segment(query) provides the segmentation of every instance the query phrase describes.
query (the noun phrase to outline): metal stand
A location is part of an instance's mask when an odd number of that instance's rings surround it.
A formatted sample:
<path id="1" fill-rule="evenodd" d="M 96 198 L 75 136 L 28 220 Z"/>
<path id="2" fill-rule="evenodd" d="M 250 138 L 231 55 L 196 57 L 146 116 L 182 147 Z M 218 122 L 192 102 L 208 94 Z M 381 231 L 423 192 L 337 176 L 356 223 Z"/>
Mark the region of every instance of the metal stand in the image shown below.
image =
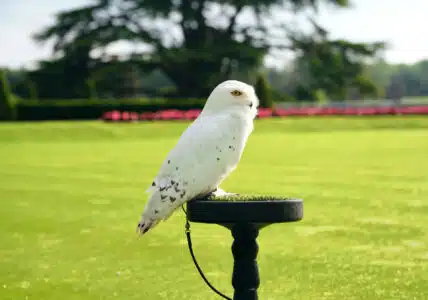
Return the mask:
<path id="1" fill-rule="evenodd" d="M 287 200 L 275 198 L 263 197 L 245 197 L 246 201 L 204 200 L 194 200 L 187 203 L 187 216 L 189 221 L 205 223 L 213 223 L 221 225 L 230 229 L 234 240 L 232 246 L 232 252 L 234 259 L 234 264 L 232 276 L 232 284 L 234 288 L 234 295 L 233 300 L 258 300 L 258 295 L 257 290 L 260 284 L 259 271 L 257 261 L 258 249 L 257 238 L 259 234 L 259 230 L 274 223 L 289 222 L 300 221 L 303 217 L 303 201 L 298 199 Z"/>

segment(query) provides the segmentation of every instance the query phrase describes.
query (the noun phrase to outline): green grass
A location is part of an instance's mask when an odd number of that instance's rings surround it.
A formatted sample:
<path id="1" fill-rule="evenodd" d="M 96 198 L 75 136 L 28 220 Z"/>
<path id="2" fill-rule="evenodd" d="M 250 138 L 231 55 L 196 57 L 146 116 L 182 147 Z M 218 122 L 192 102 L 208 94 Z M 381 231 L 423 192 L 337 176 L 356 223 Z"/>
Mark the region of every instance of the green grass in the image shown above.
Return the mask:
<path id="1" fill-rule="evenodd" d="M 263 229 L 259 237 L 260 299 L 272 300 L 371 299 L 425 299 L 428 288 L 428 117 L 386 117 L 382 118 L 295 118 L 256 121 L 255 133 L 251 136 L 240 165 L 222 186 L 225 190 L 247 194 L 265 194 L 304 198 L 304 218 L 301 222 L 271 226 Z M 185 241 L 183 212 L 179 211 L 153 231 L 140 239 L 135 235 L 135 228 L 146 200 L 145 192 L 162 161 L 188 123 L 106 124 L 98 122 L 49 122 L 41 123 L 0 123 L 0 299 L 77 299 L 82 300 L 107 299 L 202 299 L 220 299 L 204 285 L 192 263 Z M 213 284 L 228 295 L 233 294 L 230 282 L 232 265 L 230 232 L 218 225 L 192 224 L 195 253 L 202 267 Z"/>

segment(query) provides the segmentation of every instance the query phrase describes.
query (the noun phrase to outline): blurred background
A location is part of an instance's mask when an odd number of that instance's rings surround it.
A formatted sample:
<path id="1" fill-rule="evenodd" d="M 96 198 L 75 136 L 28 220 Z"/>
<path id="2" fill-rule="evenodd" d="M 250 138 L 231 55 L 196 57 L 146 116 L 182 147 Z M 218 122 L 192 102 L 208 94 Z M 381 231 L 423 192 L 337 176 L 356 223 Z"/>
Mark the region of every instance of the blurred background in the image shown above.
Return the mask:
<path id="1" fill-rule="evenodd" d="M 113 110 L 138 112 L 157 111 L 170 108 L 183 109 L 200 109 L 212 88 L 225 79 L 239 79 L 255 85 L 262 101 L 261 107 L 278 108 L 309 106 L 371 106 L 424 105 L 428 96 L 428 41 L 424 38 L 426 29 L 421 23 L 428 8 L 427 2 L 422 0 L 397 1 L 297 0 L 180 1 L 176 0 L 79 0 L 72 3 L 64 0 L 24 1 L 2 0 L 0 12 L 0 35 L 4 43 L 1 50 L 0 63 L 10 96 L 3 96 L 1 118 L 22 120 L 43 119 L 96 119 Z"/>

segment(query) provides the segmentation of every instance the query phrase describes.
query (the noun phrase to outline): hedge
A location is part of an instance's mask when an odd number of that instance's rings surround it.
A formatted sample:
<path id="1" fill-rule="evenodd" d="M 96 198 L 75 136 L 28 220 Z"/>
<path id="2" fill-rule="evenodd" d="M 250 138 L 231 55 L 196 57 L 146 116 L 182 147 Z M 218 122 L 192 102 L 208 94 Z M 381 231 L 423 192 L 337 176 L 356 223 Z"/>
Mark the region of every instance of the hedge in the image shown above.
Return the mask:
<path id="1" fill-rule="evenodd" d="M 106 100 L 88 100 L 84 99 L 64 100 L 20 100 L 17 104 L 16 108 L 17 110 L 18 120 L 61 120 L 70 119 L 81 120 L 98 119 L 105 113 L 112 110 L 131 111 L 140 113 L 145 112 L 155 112 L 167 109 L 187 110 L 194 109 L 201 109 L 206 101 L 205 99 L 173 99 L 155 98 L 151 99 L 145 98 L 140 98 L 136 99 Z"/>
<path id="2" fill-rule="evenodd" d="M 14 101 L 12 93 L 11 93 L 8 80 L 6 76 L 6 72 L 4 70 L 0 69 L 0 120 L 15 120 L 16 118 L 16 108 L 15 101 Z"/>

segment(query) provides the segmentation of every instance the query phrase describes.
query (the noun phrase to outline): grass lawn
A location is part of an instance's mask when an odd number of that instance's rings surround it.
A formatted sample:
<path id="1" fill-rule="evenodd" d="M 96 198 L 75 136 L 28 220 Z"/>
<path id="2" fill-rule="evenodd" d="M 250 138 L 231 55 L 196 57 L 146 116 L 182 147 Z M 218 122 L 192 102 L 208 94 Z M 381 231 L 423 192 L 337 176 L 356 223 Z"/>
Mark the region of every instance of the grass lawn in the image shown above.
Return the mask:
<path id="1" fill-rule="evenodd" d="M 220 299 L 205 286 L 193 265 L 185 242 L 183 213 L 179 210 L 167 221 L 142 238 L 137 238 L 135 228 L 146 200 L 145 189 L 151 182 L 165 156 L 187 124 L 183 122 L 166 122 L 131 124 L 106 124 L 98 122 L 49 122 L 45 123 L 3 123 L 0 128 L 0 299 L 80 300 L 109 299 L 143 300 L 168 299 Z M 262 230 L 259 238 L 260 300 L 380 299 L 427 299 L 428 275 L 428 117 L 356 118 L 309 118 L 258 120 L 239 167 L 221 186 L 229 191 L 244 193 L 262 193 L 303 198 L 305 202 L 305 216 L 301 222 L 271 226 Z M 230 282 L 232 266 L 231 237 L 226 229 L 213 225 L 193 224 L 192 233 L 196 255 L 207 276 L 217 288 L 230 296 L 233 292 Z"/>

